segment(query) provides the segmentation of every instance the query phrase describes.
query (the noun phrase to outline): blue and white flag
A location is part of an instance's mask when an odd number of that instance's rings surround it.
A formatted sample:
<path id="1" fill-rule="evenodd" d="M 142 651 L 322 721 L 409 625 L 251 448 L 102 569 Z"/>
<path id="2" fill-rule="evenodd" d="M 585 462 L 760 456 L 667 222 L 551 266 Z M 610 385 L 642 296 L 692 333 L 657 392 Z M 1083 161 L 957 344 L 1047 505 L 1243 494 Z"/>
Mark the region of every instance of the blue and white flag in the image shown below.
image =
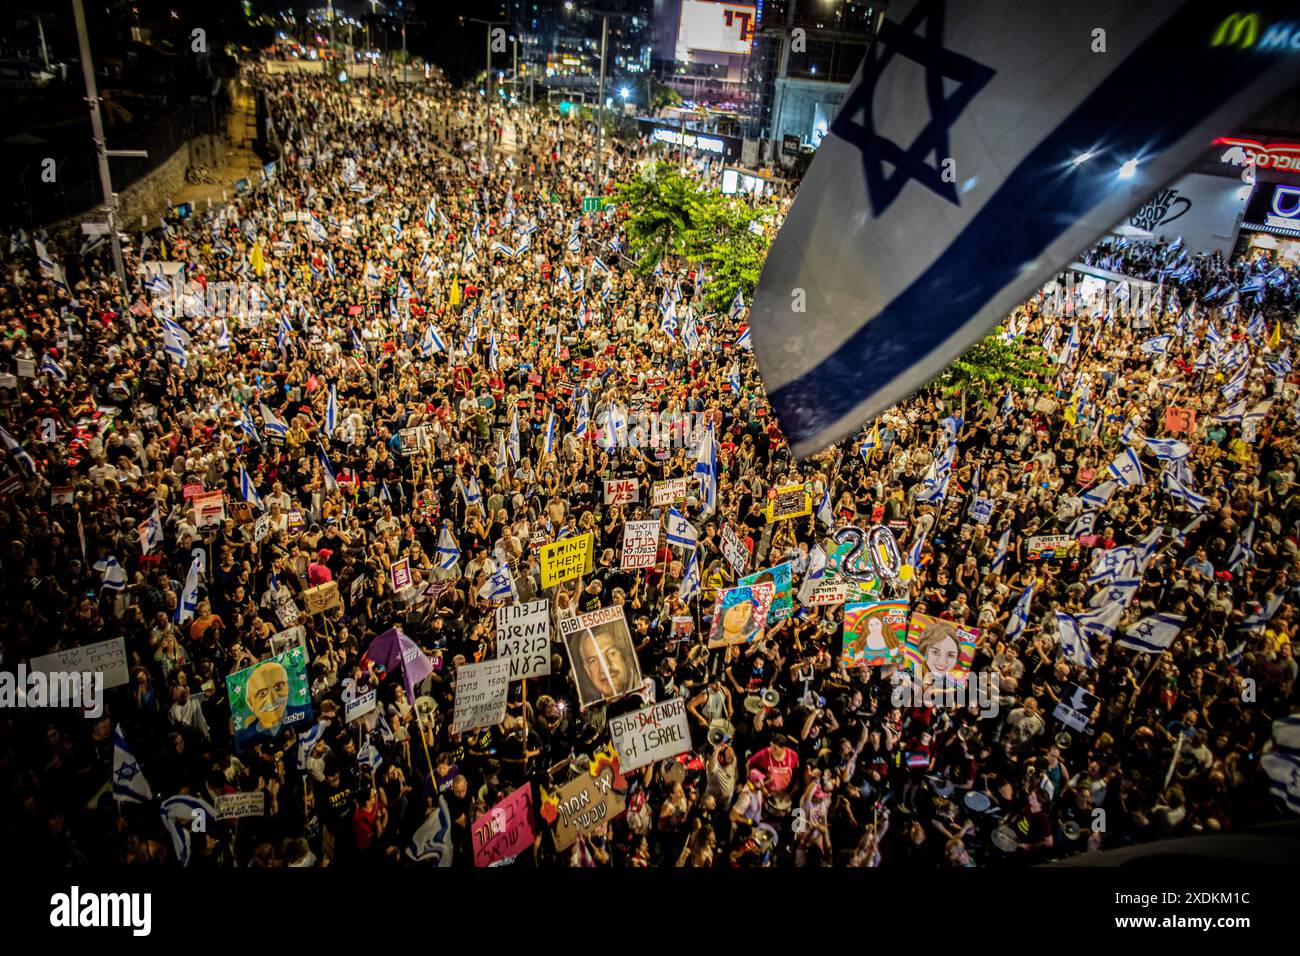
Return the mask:
<path id="1" fill-rule="evenodd" d="M 467 506 L 478 505 L 482 505 L 483 500 L 481 490 L 475 475 L 471 474 L 468 484 L 462 481 L 460 485 L 463 497 Z"/>
<path id="2" fill-rule="evenodd" d="M 488 600 L 512 600 L 517 594 L 514 580 L 508 564 L 503 561 L 498 561 L 489 579 L 480 590 L 479 597 Z"/>
<path id="3" fill-rule="evenodd" d="M 550 409 L 546 426 L 544 433 L 543 453 L 548 456 L 554 454 L 555 445 L 557 436 L 557 419 L 554 409 Z"/>
<path id="4" fill-rule="evenodd" d="M 438 567 L 445 570 L 449 570 L 455 567 L 460 558 L 461 553 L 457 543 L 451 533 L 449 526 L 445 522 L 440 532 L 436 548 L 436 556 Z"/>
<path id="5" fill-rule="evenodd" d="M 241 494 L 243 498 L 246 502 L 260 510 L 265 510 L 265 507 L 257 491 L 256 486 L 244 467 L 241 466 L 239 470 L 239 478 Z"/>
<path id="6" fill-rule="evenodd" d="M 796 455 L 804 457 L 846 436 L 932 379 L 1045 282 L 1057 269 L 1200 155 L 1206 142 L 1294 84 L 1294 63 L 1284 54 L 1224 40 L 1228 28 L 1223 7 L 1171 0 L 1136 5 L 1115 0 L 1033 5 L 996 0 L 973 4 L 931 0 L 891 3 L 767 257 L 752 308 L 758 357 L 771 400 Z M 1100 56 L 1076 37 L 1082 21 L 1107 24 L 1108 52 Z M 1251 10 L 1282 30 L 1294 5 L 1272 0 Z M 1053 50 L 1049 63 L 1032 52 Z"/>
<path id="7" fill-rule="evenodd" d="M 692 524 L 675 508 L 670 508 L 666 523 L 666 540 L 668 545 L 686 548 L 694 548 L 698 541 L 698 532 Z"/>
<path id="8" fill-rule="evenodd" d="M 609 274 L 609 269 L 608 268 L 599 257 L 593 257 L 591 267 L 593 273 L 598 273 Z"/>
<path id="9" fill-rule="evenodd" d="M 1150 438 L 1143 437 L 1142 440 L 1157 459 L 1168 461 L 1183 461 L 1189 457 L 1192 450 L 1189 445 L 1176 439 Z"/>
<path id="10" fill-rule="evenodd" d="M 1072 615 L 1059 610 L 1055 612 L 1058 624 L 1058 639 L 1063 656 L 1067 661 L 1090 668 L 1094 666 L 1094 661 L 1091 655 L 1086 636 L 1079 623 Z"/>
<path id="11" fill-rule="evenodd" d="M 205 559 L 201 554 L 194 557 L 188 570 L 186 580 L 181 592 L 174 615 L 174 622 L 179 625 L 184 623 L 195 615 L 198 605 L 198 595 L 200 583 L 200 569 Z"/>
<path id="12" fill-rule="evenodd" d="M 188 357 L 187 350 L 190 343 L 190 336 L 180 325 L 170 318 L 162 319 L 164 351 L 169 358 L 183 369 L 188 367 Z"/>
<path id="13" fill-rule="evenodd" d="M 1066 530 L 1065 534 L 1074 539 L 1094 533 L 1095 523 L 1098 513 L 1089 511 L 1081 513 Z"/>
<path id="14" fill-rule="evenodd" d="M 55 379 L 60 382 L 66 382 L 68 377 L 66 372 L 47 351 L 43 356 L 38 371 L 41 374 L 49 374 Z"/>
<path id="15" fill-rule="evenodd" d="M 322 471 L 322 477 L 326 490 L 333 492 L 338 490 L 338 484 L 330 461 L 323 447 L 318 445 L 318 456 Z"/>
<path id="16" fill-rule="evenodd" d="M 101 588 L 120 591 L 125 589 L 126 581 L 126 575 L 125 571 L 115 557 L 109 556 L 94 564 L 93 569 L 101 573 Z"/>
<path id="17" fill-rule="evenodd" d="M 332 438 L 337 427 L 338 419 L 338 412 L 336 388 L 336 384 L 331 384 L 329 388 L 326 412 L 324 422 L 324 429 L 327 436 Z"/>
<path id="18" fill-rule="evenodd" d="M 950 473 L 945 473 L 931 487 L 923 488 L 915 497 L 916 503 L 942 505 L 946 499 L 950 480 Z"/>
<path id="19" fill-rule="evenodd" d="M 1238 630 L 1251 632 L 1264 629 L 1280 608 L 1285 597 L 1285 591 L 1280 591 L 1275 594 L 1262 606 L 1243 620 L 1242 624 L 1238 626 Z"/>
<path id="20" fill-rule="evenodd" d="M 919 535 L 915 539 L 912 543 L 907 556 L 906 562 L 908 566 L 915 568 L 919 568 L 925 543 L 928 537 L 929 529 L 926 529 Z"/>
<path id="21" fill-rule="evenodd" d="M 733 322 L 737 320 L 744 310 L 744 304 L 741 292 L 738 288 L 730 306 L 729 315 Z"/>
<path id="22" fill-rule="evenodd" d="M 1284 803 L 1293 812 L 1300 813 L 1300 715 L 1293 714 L 1274 721 L 1272 731 L 1272 749 L 1260 757 L 1260 768 L 1269 780 L 1269 791 Z"/>
<path id="23" fill-rule="evenodd" d="M 1167 353 L 1172 336 L 1166 333 L 1148 339 L 1140 344 L 1140 352 L 1149 355 L 1163 355 Z"/>
<path id="24" fill-rule="evenodd" d="M 406 856 L 417 862 L 425 862 L 436 867 L 448 867 L 452 866 L 453 850 L 453 837 L 451 817 L 445 799 L 440 796 L 438 800 L 438 806 L 431 811 L 425 820 L 413 835 L 406 849 Z"/>
<path id="25" fill-rule="evenodd" d="M 1215 415 L 1212 420 L 1217 423 L 1228 423 L 1241 422 L 1246 414 L 1246 400 L 1242 398 L 1228 408 L 1222 413 Z"/>
<path id="26" fill-rule="evenodd" d="M 508 438 L 508 447 L 512 462 L 519 463 L 521 456 L 521 439 L 518 420 L 517 406 L 512 415 Z"/>
<path id="27" fill-rule="evenodd" d="M 1138 620 L 1123 630 L 1116 638 L 1116 645 L 1147 653 L 1160 653 L 1169 648 L 1186 622 L 1185 616 L 1163 613 L 1157 613 Z"/>
<path id="28" fill-rule="evenodd" d="M 1256 557 L 1252 548 L 1255 529 L 1255 523 L 1253 519 L 1246 528 L 1235 544 L 1228 561 L 1228 570 L 1235 571 L 1244 564 L 1255 564 Z"/>
<path id="29" fill-rule="evenodd" d="M 1018 639 L 1029 624 L 1031 607 L 1036 585 L 1032 580 L 1024 590 L 1013 610 L 1006 627 L 1006 637 L 1009 642 Z"/>
<path id="30" fill-rule="evenodd" d="M 587 395 L 584 395 L 578 408 L 576 418 L 574 435 L 580 440 L 585 438 L 590 420 L 590 414 L 589 399 Z"/>
<path id="31" fill-rule="evenodd" d="M 715 437 L 713 423 L 711 421 L 697 448 L 694 476 L 699 480 L 702 499 L 701 517 L 706 517 L 713 514 L 717 506 L 718 481 L 719 477 L 718 464 L 718 444 Z"/>
<path id="32" fill-rule="evenodd" d="M 165 539 L 159 510 L 156 506 L 153 511 L 140 530 L 140 540 L 142 553 L 146 555 L 150 553 L 154 547 L 161 545 Z"/>
<path id="33" fill-rule="evenodd" d="M 737 348 L 748 351 L 752 351 L 753 347 L 750 327 L 746 326 L 739 335 L 735 343 Z"/>
<path id="34" fill-rule="evenodd" d="M 681 602 L 688 603 L 702 592 L 702 580 L 698 562 L 698 552 L 697 548 L 692 548 L 678 592 L 678 597 Z"/>
<path id="35" fill-rule="evenodd" d="M 260 411 L 263 418 L 263 427 L 266 432 L 284 438 L 287 434 L 288 425 L 277 417 L 275 413 L 264 403 L 260 403 Z"/>
<path id="36" fill-rule="evenodd" d="M 1128 487 L 1144 485 L 1145 480 L 1141 464 L 1136 453 L 1130 448 L 1119 454 L 1108 466 L 1108 473 L 1121 485 Z"/>
<path id="37" fill-rule="evenodd" d="M 191 857 L 191 834 L 195 832 L 207 832 L 215 827 L 218 817 L 216 810 L 204 799 L 190 795 L 177 795 L 164 800 L 160 805 L 161 817 L 164 828 L 171 836 L 176 859 L 182 867 L 187 867 Z M 201 817 L 204 821 L 202 826 L 197 825 Z"/>
<path id="38" fill-rule="evenodd" d="M 823 490 L 822 496 L 816 511 L 816 517 L 825 527 L 829 531 L 833 529 L 835 521 L 831 503 L 829 482 L 827 482 Z"/>
<path id="39" fill-rule="evenodd" d="M 1011 529 L 1008 527 L 1003 533 L 999 540 L 995 554 L 992 560 L 990 569 L 992 573 L 1001 573 L 1003 567 L 1007 558 L 1009 546 L 1009 538 Z"/>
<path id="40" fill-rule="evenodd" d="M 150 786 L 141 769 L 139 762 L 127 744 L 120 723 L 114 727 L 113 740 L 112 789 L 114 799 L 119 802 L 130 802 L 143 803 L 153 799 L 153 794 Z"/>
<path id="41" fill-rule="evenodd" d="M 1161 477 L 1161 486 L 1170 496 L 1183 503 L 1191 510 L 1197 512 L 1204 511 L 1208 504 L 1208 498 L 1196 492 L 1177 478 L 1172 471 L 1163 470 Z"/>
<path id="42" fill-rule="evenodd" d="M 221 320 L 219 334 L 216 343 L 216 347 L 219 352 L 223 352 L 230 351 L 232 347 L 231 335 L 227 323 Z"/>
<path id="43" fill-rule="evenodd" d="M 1074 616 L 1083 634 L 1112 637 L 1123 615 L 1125 605 L 1124 598 L 1136 593 L 1137 581 L 1128 581 L 1126 587 L 1119 589 L 1120 599 L 1100 601 L 1089 610 Z"/>
<path id="44" fill-rule="evenodd" d="M 1110 500 L 1110 496 L 1115 493 L 1115 489 L 1119 488 L 1119 481 L 1104 481 L 1099 485 L 1093 486 L 1079 496 L 1080 501 L 1093 507 L 1100 507 Z"/>

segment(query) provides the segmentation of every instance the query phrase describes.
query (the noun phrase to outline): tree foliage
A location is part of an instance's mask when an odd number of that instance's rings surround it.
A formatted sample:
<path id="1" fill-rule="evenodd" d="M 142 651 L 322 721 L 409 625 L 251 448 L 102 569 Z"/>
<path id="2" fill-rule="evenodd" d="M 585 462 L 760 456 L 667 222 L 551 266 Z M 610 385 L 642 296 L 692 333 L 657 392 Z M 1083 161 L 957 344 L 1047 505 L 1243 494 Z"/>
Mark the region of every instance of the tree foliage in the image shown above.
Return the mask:
<path id="1" fill-rule="evenodd" d="M 1000 400 L 1008 385 L 1020 391 L 1027 388 L 1040 392 L 1049 391 L 1055 369 L 1047 353 L 1040 347 L 1021 338 L 1007 342 L 1003 336 L 1003 328 L 999 327 L 960 356 L 941 374 L 935 383 L 945 395 L 967 394 L 968 399 L 988 405 Z"/>

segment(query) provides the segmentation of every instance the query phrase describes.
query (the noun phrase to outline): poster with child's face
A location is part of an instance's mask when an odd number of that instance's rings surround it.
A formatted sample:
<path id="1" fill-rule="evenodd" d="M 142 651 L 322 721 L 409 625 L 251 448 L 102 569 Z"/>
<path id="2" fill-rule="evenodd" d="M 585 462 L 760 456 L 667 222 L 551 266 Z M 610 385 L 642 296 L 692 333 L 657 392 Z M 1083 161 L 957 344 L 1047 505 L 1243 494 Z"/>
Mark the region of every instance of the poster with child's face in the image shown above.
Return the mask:
<path id="1" fill-rule="evenodd" d="M 774 586 L 773 598 L 768 611 L 767 625 L 774 624 L 793 616 L 792 563 L 786 562 L 777 566 L 759 571 L 738 580 L 736 585 L 743 586 L 770 583 Z"/>
<path id="2" fill-rule="evenodd" d="M 926 615 L 913 613 L 909 621 L 907 641 L 904 647 L 904 662 L 919 678 L 930 677 L 937 683 L 961 684 L 967 680 L 981 631 Z"/>
<path id="3" fill-rule="evenodd" d="M 712 648 L 759 642 L 764 639 L 767 619 L 775 588 L 770 582 L 732 588 L 720 592 L 714 610 L 708 646 Z"/>
<path id="4" fill-rule="evenodd" d="M 908 633 L 908 605 L 906 601 L 872 601 L 845 604 L 841 661 L 850 668 L 862 665 L 879 666 L 901 662 Z"/>

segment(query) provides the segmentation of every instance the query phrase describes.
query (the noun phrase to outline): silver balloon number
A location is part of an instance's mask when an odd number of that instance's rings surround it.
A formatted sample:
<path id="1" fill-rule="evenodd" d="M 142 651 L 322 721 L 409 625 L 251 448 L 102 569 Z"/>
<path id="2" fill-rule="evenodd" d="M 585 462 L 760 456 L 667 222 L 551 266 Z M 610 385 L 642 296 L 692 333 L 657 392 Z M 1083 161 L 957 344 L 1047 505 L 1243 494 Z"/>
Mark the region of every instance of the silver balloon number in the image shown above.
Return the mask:
<path id="1" fill-rule="evenodd" d="M 878 578 L 895 588 L 900 584 L 899 575 L 903 562 L 892 530 L 885 525 L 876 525 L 870 531 L 868 536 L 872 566 Z"/>
<path id="2" fill-rule="evenodd" d="M 843 556 L 840 563 L 839 572 L 841 576 L 849 580 L 860 582 L 871 582 L 874 576 L 870 570 L 858 564 L 858 560 L 867 544 L 866 536 L 861 529 L 854 527 L 847 527 L 838 531 L 835 535 L 835 540 L 840 544 L 849 544 L 850 548 Z"/>

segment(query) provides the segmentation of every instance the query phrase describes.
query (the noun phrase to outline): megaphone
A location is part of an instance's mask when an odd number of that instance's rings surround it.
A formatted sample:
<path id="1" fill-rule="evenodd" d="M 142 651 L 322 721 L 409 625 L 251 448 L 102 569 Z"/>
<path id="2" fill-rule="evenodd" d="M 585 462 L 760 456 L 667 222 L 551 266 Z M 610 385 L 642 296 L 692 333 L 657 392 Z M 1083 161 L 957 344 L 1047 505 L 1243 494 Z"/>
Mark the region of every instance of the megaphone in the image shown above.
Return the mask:
<path id="1" fill-rule="evenodd" d="M 1072 737 L 1067 731 L 1062 731 L 1056 735 L 1055 740 L 1056 745 L 1061 749 L 1068 749 L 1072 744 Z"/>

